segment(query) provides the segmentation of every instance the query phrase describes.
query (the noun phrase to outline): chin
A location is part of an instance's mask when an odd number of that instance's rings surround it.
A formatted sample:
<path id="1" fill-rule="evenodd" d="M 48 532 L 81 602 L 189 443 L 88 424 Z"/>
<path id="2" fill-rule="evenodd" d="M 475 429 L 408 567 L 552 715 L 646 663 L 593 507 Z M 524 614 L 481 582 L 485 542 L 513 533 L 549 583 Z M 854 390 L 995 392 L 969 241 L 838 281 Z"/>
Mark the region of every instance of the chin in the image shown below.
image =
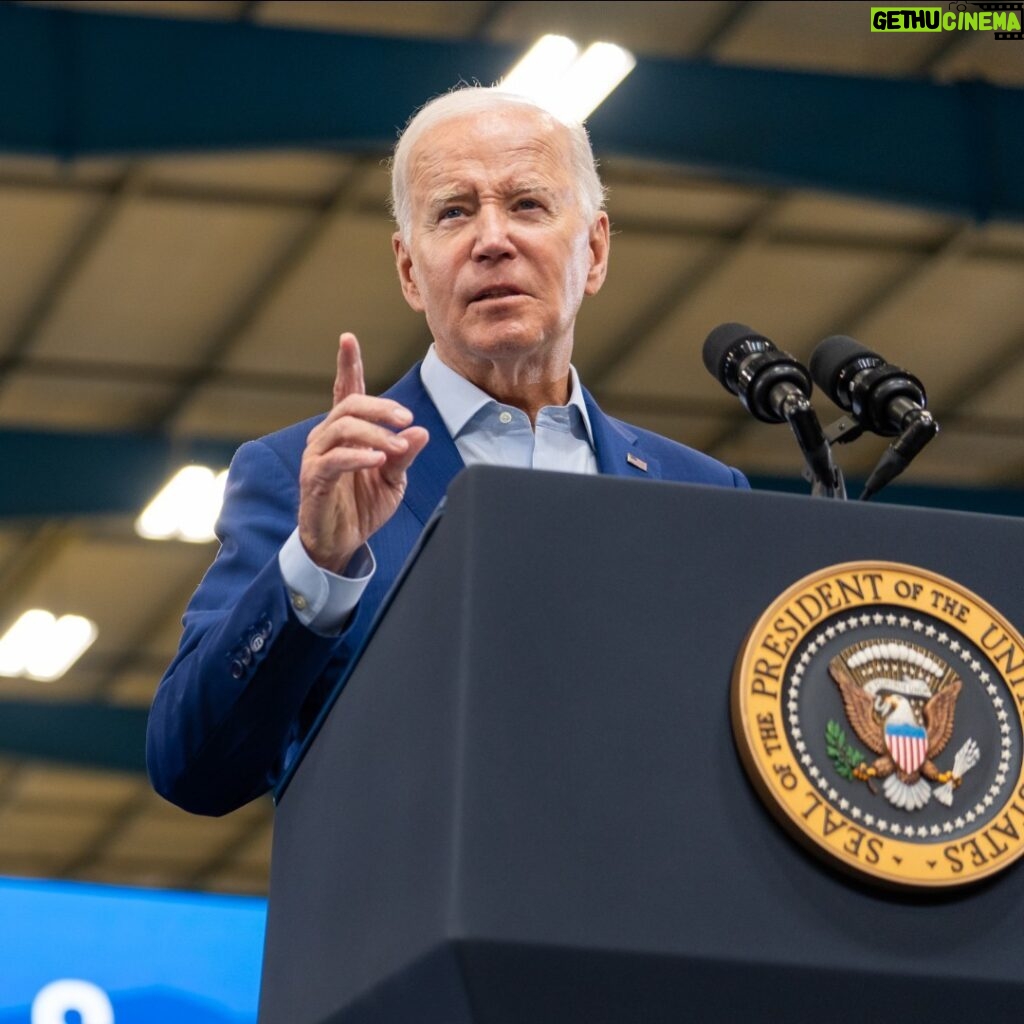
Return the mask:
<path id="1" fill-rule="evenodd" d="M 520 328 L 504 329 L 499 328 L 489 332 L 482 332 L 480 336 L 466 342 L 464 346 L 465 350 L 482 357 L 513 357 L 545 349 L 545 339 Z"/>

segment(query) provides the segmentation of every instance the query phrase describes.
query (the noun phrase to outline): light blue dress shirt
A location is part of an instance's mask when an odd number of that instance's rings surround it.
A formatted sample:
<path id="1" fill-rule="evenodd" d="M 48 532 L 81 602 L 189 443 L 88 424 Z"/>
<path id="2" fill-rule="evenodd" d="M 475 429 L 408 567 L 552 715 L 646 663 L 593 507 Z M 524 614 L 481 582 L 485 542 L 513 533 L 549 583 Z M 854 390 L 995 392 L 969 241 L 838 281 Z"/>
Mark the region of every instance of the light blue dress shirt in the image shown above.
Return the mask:
<path id="1" fill-rule="evenodd" d="M 442 362 L 432 344 L 420 368 L 421 379 L 448 430 L 465 465 L 484 464 L 596 474 L 598 470 L 590 423 L 576 369 L 570 366 L 571 390 L 568 405 L 544 407 L 538 412 L 535 429 L 524 411 L 497 401 Z M 279 566 L 298 620 L 316 632 L 327 635 L 338 633 L 359 600 L 375 569 L 372 553 L 365 545 L 353 558 L 342 576 L 320 568 L 308 557 L 295 529 L 279 552 Z"/>
<path id="2" fill-rule="evenodd" d="M 577 372 L 570 366 L 571 390 L 568 405 L 543 407 L 538 413 L 535 430 L 527 414 L 516 407 L 500 403 L 442 362 L 432 345 L 421 366 L 421 378 L 466 465 L 484 464 L 596 474 L 598 469 L 591 428 Z"/>

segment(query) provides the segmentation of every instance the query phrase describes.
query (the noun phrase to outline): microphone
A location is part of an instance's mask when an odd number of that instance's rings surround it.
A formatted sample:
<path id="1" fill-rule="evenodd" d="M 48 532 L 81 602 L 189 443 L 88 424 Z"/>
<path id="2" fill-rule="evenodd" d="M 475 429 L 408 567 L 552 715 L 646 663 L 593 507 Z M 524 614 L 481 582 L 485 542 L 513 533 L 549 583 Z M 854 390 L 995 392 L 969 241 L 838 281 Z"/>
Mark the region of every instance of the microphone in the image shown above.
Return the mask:
<path id="1" fill-rule="evenodd" d="M 842 499 L 847 496 L 840 471 L 833 461 L 829 444 L 809 400 L 813 385 L 807 369 L 793 357 L 779 349 L 767 338 L 742 323 L 725 323 L 711 331 L 703 345 L 703 360 L 707 369 L 728 390 L 739 397 L 743 404 L 757 419 L 770 423 L 788 422 L 802 451 L 814 495 Z"/>
<path id="2" fill-rule="evenodd" d="M 758 419 L 771 424 L 788 420 L 786 405 L 808 400 L 813 387 L 810 374 L 796 359 L 776 347 L 770 340 L 743 324 L 727 323 L 717 327 L 707 336 L 703 348 L 703 360 L 707 369 L 728 390 L 739 397 L 743 404 Z"/>
<path id="3" fill-rule="evenodd" d="M 812 354 L 810 367 L 813 378 L 835 403 L 853 415 L 859 425 L 883 436 L 895 436 L 866 482 L 860 498 L 868 501 L 904 470 L 939 431 L 939 426 L 926 407 L 927 399 L 923 384 L 909 372 L 886 362 L 883 358 L 850 337 L 833 335 L 821 342 Z"/>
<path id="4" fill-rule="evenodd" d="M 887 362 L 881 357 L 850 337 L 832 336 L 820 342 L 811 357 L 810 370 L 814 381 L 841 408 L 852 413 L 860 425 L 882 436 L 893 436 L 903 433 L 928 405 L 923 384 L 912 374 Z"/>

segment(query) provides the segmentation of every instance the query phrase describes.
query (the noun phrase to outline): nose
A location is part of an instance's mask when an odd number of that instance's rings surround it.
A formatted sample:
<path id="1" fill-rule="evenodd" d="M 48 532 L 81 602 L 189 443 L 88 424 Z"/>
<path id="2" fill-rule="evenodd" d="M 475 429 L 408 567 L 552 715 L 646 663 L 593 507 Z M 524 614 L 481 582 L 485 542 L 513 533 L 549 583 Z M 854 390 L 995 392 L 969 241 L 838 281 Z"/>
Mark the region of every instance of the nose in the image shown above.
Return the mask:
<path id="1" fill-rule="evenodd" d="M 494 204 L 483 204 L 476 215 L 474 223 L 475 233 L 472 255 L 473 259 L 480 261 L 510 258 L 515 254 L 515 247 L 509 232 L 509 217 L 505 210 Z"/>

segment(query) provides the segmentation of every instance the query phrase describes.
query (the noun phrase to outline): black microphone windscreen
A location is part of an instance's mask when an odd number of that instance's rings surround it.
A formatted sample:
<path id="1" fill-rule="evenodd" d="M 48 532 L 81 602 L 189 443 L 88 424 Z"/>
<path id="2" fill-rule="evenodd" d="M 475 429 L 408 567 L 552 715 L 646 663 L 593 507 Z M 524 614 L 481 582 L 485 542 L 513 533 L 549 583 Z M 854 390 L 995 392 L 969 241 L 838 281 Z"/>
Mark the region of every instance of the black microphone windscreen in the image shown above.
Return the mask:
<path id="1" fill-rule="evenodd" d="M 702 352 L 704 364 L 708 371 L 729 389 L 726 377 L 726 369 L 730 351 L 735 344 L 749 338 L 764 340 L 763 336 L 746 325 L 738 323 L 726 323 L 720 325 L 711 331 L 705 341 Z"/>
<path id="2" fill-rule="evenodd" d="M 853 360 L 862 357 L 879 357 L 853 338 L 838 335 L 826 338 L 816 347 L 810 359 L 809 368 L 814 382 L 831 398 L 835 401 L 838 374 Z"/>

